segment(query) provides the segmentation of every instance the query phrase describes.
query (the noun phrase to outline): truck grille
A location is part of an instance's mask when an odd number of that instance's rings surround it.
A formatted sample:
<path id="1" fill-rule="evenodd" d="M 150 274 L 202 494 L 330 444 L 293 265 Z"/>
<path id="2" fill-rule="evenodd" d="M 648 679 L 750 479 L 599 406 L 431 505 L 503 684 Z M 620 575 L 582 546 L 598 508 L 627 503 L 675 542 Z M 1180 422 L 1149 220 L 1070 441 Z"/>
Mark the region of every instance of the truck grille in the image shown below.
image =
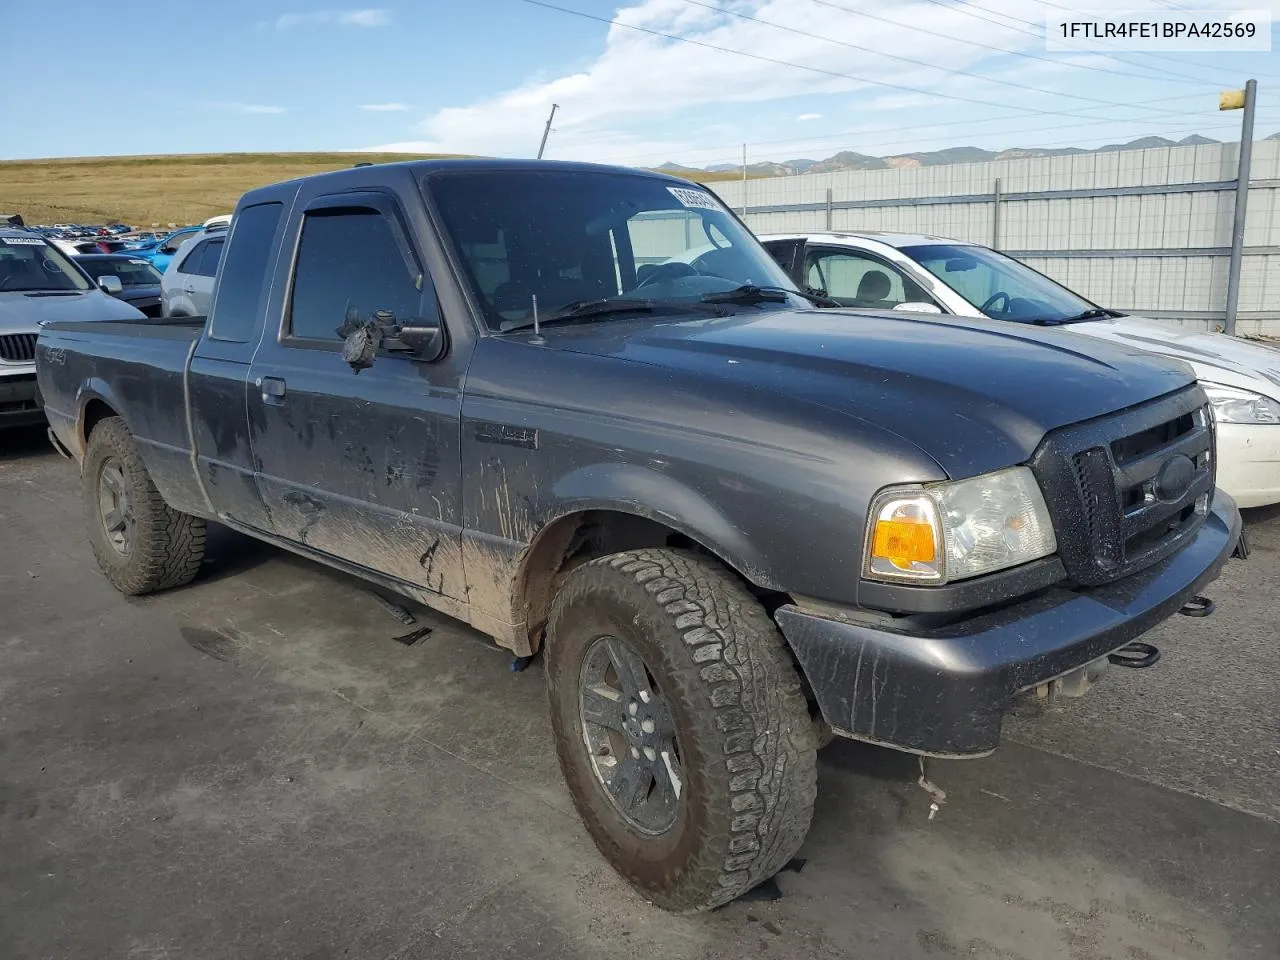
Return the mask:
<path id="1" fill-rule="evenodd" d="M 0 361 L 12 363 L 29 363 L 34 361 L 37 333 L 20 333 L 0 335 Z"/>
<path id="2" fill-rule="evenodd" d="M 1058 539 L 1060 555 L 1071 579 L 1083 585 L 1096 585 L 1124 577 L 1169 556 L 1202 525 L 1213 495 L 1216 464 L 1214 428 L 1202 389 L 1194 387 L 1130 410 L 1054 431 L 1044 439 L 1031 464 L 1044 491 Z"/>

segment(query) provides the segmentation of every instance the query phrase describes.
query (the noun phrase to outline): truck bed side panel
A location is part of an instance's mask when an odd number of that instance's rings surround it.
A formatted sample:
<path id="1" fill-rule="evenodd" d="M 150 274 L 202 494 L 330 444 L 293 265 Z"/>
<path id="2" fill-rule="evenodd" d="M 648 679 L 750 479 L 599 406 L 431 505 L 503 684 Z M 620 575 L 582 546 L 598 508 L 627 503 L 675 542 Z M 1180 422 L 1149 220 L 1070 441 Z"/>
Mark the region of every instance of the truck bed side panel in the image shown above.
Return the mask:
<path id="1" fill-rule="evenodd" d="M 188 354 L 201 329 L 198 324 L 166 324 L 119 322 L 55 323 L 42 328 L 37 351 L 38 374 L 49 417 L 62 441 L 81 458 L 84 451 L 84 422 L 86 410 L 95 400 L 106 404 L 130 429 L 157 489 L 173 508 L 200 514 L 208 512 L 191 467 L 184 380 Z"/>

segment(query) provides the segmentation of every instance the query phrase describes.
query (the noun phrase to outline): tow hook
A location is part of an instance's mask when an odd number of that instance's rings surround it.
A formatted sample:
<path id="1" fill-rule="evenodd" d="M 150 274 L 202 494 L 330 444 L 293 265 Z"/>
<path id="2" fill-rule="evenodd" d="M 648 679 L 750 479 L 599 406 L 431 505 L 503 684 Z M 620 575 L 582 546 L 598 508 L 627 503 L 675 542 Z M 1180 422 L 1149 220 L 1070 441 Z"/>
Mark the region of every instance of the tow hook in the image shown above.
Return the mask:
<path id="1" fill-rule="evenodd" d="M 1211 599 L 1201 596 L 1194 596 L 1181 607 L 1178 612 L 1185 616 L 1201 618 L 1210 616 L 1215 611 L 1215 603 Z"/>
<path id="2" fill-rule="evenodd" d="M 1111 664 L 1122 667 L 1140 669 L 1152 666 L 1160 660 L 1161 652 L 1157 647 L 1149 643 L 1138 641 L 1133 641 L 1108 655 L 1107 659 Z"/>

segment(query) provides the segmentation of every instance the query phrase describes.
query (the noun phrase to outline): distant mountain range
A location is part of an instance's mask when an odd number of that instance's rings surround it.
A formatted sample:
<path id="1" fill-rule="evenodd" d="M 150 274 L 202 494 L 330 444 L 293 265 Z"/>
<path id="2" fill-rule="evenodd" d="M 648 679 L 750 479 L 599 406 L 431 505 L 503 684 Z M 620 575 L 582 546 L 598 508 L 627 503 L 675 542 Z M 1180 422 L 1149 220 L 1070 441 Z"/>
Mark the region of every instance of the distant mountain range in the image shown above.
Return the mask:
<path id="1" fill-rule="evenodd" d="M 1176 146 L 1215 144 L 1220 141 L 1194 134 L 1177 141 L 1157 136 L 1142 137 L 1125 143 L 1111 144 L 1092 149 L 1075 147 L 1057 148 L 1012 148 L 998 151 L 966 146 L 877 157 L 852 151 L 841 151 L 823 160 L 797 159 L 778 162 L 766 161 L 748 164 L 748 175 L 776 177 L 810 173 L 921 167 L 1000 160 L 1046 157 Z M 741 171 L 741 164 L 715 164 L 701 169 L 669 161 L 657 169 L 675 173 Z M 1265 138 L 1271 140 L 1280 139 L 1280 132 Z"/>

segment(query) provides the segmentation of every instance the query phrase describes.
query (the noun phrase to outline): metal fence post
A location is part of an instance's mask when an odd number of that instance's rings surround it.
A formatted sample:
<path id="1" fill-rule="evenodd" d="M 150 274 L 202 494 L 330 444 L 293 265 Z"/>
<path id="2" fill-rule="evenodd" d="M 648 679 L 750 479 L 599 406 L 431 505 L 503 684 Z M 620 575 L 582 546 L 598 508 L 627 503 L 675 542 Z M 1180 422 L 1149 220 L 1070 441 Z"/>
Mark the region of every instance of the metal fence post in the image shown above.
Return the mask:
<path id="1" fill-rule="evenodd" d="M 825 229 L 829 231 L 833 229 L 833 192 L 831 188 L 826 188 L 826 195 L 825 224 Z"/>
<path id="2" fill-rule="evenodd" d="M 991 237 L 992 235 L 991 245 L 993 249 L 998 250 L 1000 245 L 1000 218 L 1002 195 L 1002 184 L 1000 178 L 996 178 L 994 182 L 993 197 L 993 216 Z"/>
<path id="3" fill-rule="evenodd" d="M 1224 329 L 1227 334 L 1234 335 L 1236 330 L 1246 214 L 1249 187 L 1257 80 L 1250 79 L 1246 82 L 1238 165 L 1234 214 L 1226 300 Z"/>

